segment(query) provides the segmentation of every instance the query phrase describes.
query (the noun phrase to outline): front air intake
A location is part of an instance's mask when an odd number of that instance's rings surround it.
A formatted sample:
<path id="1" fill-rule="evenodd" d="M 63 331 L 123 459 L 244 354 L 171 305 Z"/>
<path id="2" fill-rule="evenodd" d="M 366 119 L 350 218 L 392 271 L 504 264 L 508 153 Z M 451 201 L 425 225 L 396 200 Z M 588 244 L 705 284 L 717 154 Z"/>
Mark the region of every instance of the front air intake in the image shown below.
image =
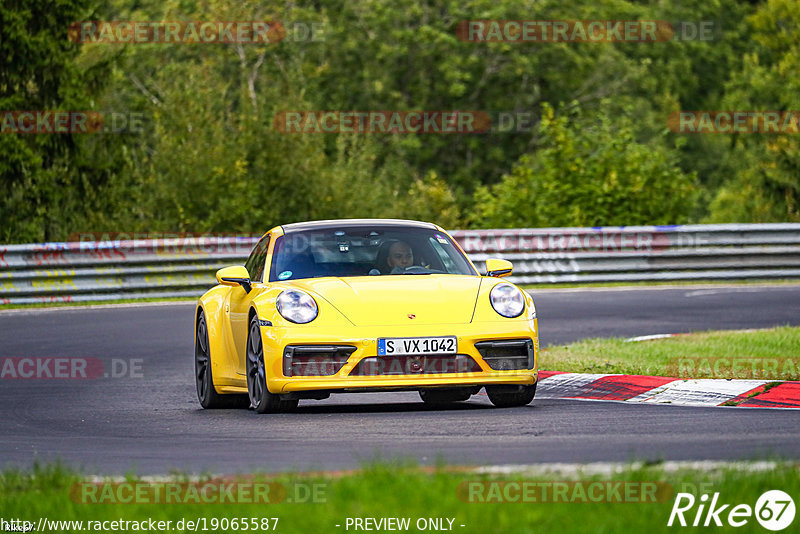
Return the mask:
<path id="1" fill-rule="evenodd" d="M 293 345 L 285 347 L 283 355 L 283 372 L 285 377 L 302 376 L 331 376 L 336 374 L 345 364 L 351 354 L 355 351 L 357 347 L 346 345 Z"/>
<path id="2" fill-rule="evenodd" d="M 516 339 L 512 340 L 483 341 L 474 344 L 476 348 L 485 362 L 494 370 L 516 370 L 533 369 L 534 365 L 534 354 L 533 343 L 531 339 Z"/>

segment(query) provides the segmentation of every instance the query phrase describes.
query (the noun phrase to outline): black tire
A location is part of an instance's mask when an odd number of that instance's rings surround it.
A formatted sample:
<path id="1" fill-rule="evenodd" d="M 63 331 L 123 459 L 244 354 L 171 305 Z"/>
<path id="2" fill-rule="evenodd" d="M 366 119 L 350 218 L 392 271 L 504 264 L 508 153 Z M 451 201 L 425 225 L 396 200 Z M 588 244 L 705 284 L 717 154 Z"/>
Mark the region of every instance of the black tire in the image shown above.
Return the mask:
<path id="1" fill-rule="evenodd" d="M 247 344 L 247 382 L 250 404 L 253 409 L 259 414 L 272 413 L 278 413 L 290 411 L 296 408 L 299 400 L 282 400 L 280 395 L 274 394 L 268 391 L 266 379 L 266 370 L 263 352 L 263 346 L 257 319 L 254 315 L 250 322 Z"/>
<path id="2" fill-rule="evenodd" d="M 195 343 L 195 374 L 197 394 L 202 407 L 206 409 L 235 408 L 245 408 L 250 404 L 247 395 L 230 394 L 222 395 L 215 390 L 214 386 L 207 326 L 204 313 L 202 311 L 198 316 Z"/>
<path id="3" fill-rule="evenodd" d="M 420 390 L 419 393 L 421 400 L 427 405 L 436 406 L 440 406 L 468 400 L 471 396 L 473 392 L 469 389 L 461 388 L 454 388 L 452 389 L 438 389 Z"/>
<path id="4" fill-rule="evenodd" d="M 536 390 L 536 384 L 531 385 L 509 385 L 487 386 L 485 387 L 488 396 L 493 405 L 499 408 L 514 407 L 523 406 L 528 404 L 533 400 Z"/>

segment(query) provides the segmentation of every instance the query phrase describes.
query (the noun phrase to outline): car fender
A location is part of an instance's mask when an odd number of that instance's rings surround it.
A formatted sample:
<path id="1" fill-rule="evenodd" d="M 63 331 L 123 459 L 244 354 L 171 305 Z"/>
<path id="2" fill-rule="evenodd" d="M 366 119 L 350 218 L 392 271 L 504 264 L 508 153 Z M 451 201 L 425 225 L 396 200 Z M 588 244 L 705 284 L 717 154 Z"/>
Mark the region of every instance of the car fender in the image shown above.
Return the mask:
<path id="1" fill-rule="evenodd" d="M 197 311 L 195 317 L 195 333 L 197 328 L 197 318 L 200 311 L 205 314 L 209 340 L 209 349 L 215 389 L 219 392 L 219 385 L 233 385 L 234 374 L 230 363 L 234 360 L 235 354 L 231 353 L 233 346 L 229 328 L 225 324 L 225 315 L 224 311 L 227 299 L 229 288 L 220 285 L 213 288 L 198 299 Z"/>
<path id="2" fill-rule="evenodd" d="M 301 329 L 313 329 L 319 326 L 329 327 L 339 325 L 349 327 L 353 325 L 341 312 L 321 295 L 295 283 L 289 282 L 283 284 L 276 284 L 266 289 L 251 301 L 251 313 L 256 315 L 259 321 L 265 360 L 268 376 L 277 377 L 283 376 L 281 348 L 284 344 L 283 336 L 288 330 Z M 301 289 L 311 295 L 317 303 L 320 315 L 313 321 L 306 324 L 295 324 L 282 317 L 276 309 L 276 300 L 279 294 L 288 289 Z"/>

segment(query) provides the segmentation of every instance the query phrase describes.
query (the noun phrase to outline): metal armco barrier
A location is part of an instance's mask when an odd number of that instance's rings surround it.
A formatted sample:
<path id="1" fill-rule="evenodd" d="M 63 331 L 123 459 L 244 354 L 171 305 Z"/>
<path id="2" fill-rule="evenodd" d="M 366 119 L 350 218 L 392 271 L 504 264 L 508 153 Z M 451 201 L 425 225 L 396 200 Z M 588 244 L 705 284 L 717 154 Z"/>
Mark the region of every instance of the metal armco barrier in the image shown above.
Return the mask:
<path id="1" fill-rule="evenodd" d="M 476 265 L 493 256 L 505 258 L 514 263 L 514 275 L 509 279 L 516 283 L 580 283 L 607 282 L 795 278 L 800 277 L 800 224 L 734 224 L 531 229 L 461 231 L 453 234 Z"/>
<path id="2" fill-rule="evenodd" d="M 744 224 L 485 230 L 451 231 L 478 268 L 489 257 L 506 258 L 514 264 L 514 275 L 508 279 L 521 284 L 792 278 L 800 278 L 800 223 Z M 215 284 L 214 272 L 223 266 L 243 263 L 258 239 L 254 237 L 197 237 L 188 238 L 8 245 L 0 245 L 0 304 L 16 304 L 175 297 L 195 298 Z"/>

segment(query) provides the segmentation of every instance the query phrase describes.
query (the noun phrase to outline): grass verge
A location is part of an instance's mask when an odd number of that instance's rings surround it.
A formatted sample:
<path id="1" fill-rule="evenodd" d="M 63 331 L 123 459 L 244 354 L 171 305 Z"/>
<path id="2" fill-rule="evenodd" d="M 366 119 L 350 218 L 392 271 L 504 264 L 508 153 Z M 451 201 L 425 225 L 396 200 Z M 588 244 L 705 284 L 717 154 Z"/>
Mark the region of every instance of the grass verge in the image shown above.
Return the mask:
<path id="1" fill-rule="evenodd" d="M 713 331 L 638 342 L 626 342 L 623 338 L 585 340 L 564 346 L 552 346 L 540 351 L 539 369 L 589 373 L 653 375 L 684 378 L 704 378 L 786 380 L 800 380 L 800 327 L 778 327 L 770 329 L 746 331 Z"/>
<path id="2" fill-rule="evenodd" d="M 731 504 L 721 518 L 724 524 L 731 507 L 743 503 L 754 509 L 760 495 L 775 488 L 794 496 L 800 495 L 800 471 L 797 464 L 775 463 L 755 469 L 745 465 L 695 469 L 666 470 L 661 464 L 626 467 L 612 474 L 552 473 L 477 474 L 463 470 L 436 468 L 428 470 L 376 463 L 356 472 L 333 475 L 283 475 L 275 477 L 248 475 L 241 482 L 280 484 L 289 489 L 285 500 L 276 503 L 244 504 L 153 504 L 142 502 L 83 503 L 73 489 L 85 481 L 80 475 L 59 466 L 37 467 L 32 472 L 8 471 L 0 474 L 0 509 L 4 520 L 21 519 L 38 526 L 41 517 L 51 521 L 77 521 L 82 523 L 49 525 L 48 531 L 72 532 L 96 530 L 90 522 L 119 521 L 170 521 L 164 532 L 194 531 L 185 522 L 199 521 L 197 532 L 242 532 L 241 521 L 247 518 L 248 530 L 266 531 L 261 518 L 278 518 L 277 532 L 289 533 L 354 531 L 352 523 L 348 529 L 348 518 L 409 518 L 408 532 L 421 531 L 416 522 L 423 520 L 431 531 L 429 519 L 438 520 L 443 529 L 466 533 L 556 532 L 560 533 L 671 532 L 676 528 L 666 526 L 678 493 L 691 493 L 698 501 L 684 516 L 690 524 L 694 519 L 701 495 L 719 493 L 719 504 Z M 755 516 L 750 516 L 745 529 L 729 527 L 713 528 L 718 532 L 762 531 Z M 305 495 L 307 487 L 317 487 L 316 498 L 300 499 L 292 492 Z M 128 476 L 127 483 L 143 488 L 153 484 Z M 131 525 L 117 524 L 115 532 L 137 531 Z M 161 484 L 185 482 L 187 478 L 175 475 Z M 249 528 L 252 518 L 258 519 L 259 529 Z M 232 527 L 232 519 L 237 519 L 238 527 Z"/>

